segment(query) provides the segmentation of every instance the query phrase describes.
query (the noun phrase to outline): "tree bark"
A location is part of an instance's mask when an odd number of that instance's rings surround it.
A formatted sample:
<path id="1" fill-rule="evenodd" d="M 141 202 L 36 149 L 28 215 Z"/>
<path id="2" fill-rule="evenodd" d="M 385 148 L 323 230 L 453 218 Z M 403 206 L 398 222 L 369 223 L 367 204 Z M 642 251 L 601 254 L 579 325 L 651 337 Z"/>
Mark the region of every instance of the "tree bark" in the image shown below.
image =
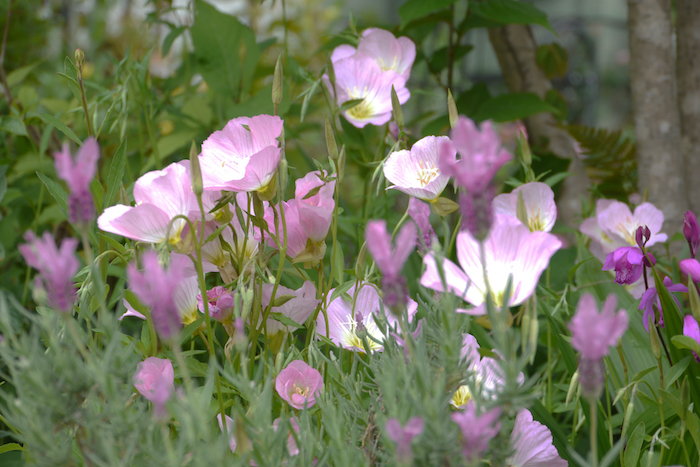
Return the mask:
<path id="1" fill-rule="evenodd" d="M 551 82 L 536 63 L 536 43 L 528 25 L 511 24 L 503 27 L 489 29 L 489 38 L 495 52 L 510 92 L 533 92 L 543 99 L 552 86 Z M 574 148 L 574 139 L 563 129 L 557 126 L 557 121 L 551 113 L 540 113 L 524 119 L 531 142 L 541 144 L 546 141 L 549 150 L 557 156 L 570 159 L 569 172 L 573 174 L 565 179 L 563 188 L 557 201 L 560 217 L 566 225 L 576 228 L 581 206 L 581 196 L 586 194 L 591 181 L 586 174 L 585 169 Z"/>
<path id="2" fill-rule="evenodd" d="M 680 149 L 680 123 L 675 75 L 676 68 L 673 46 L 673 32 L 671 18 L 671 0 L 628 0 L 628 19 L 630 58 L 630 84 L 637 144 L 636 148 L 640 191 L 648 190 L 650 202 L 663 211 L 665 218 L 664 231 L 670 236 L 681 229 L 683 216 L 688 204 L 686 194 L 684 169 Z"/>
<path id="3" fill-rule="evenodd" d="M 680 115 L 681 143 L 681 150 L 685 171 L 685 178 L 689 208 L 700 216 L 700 184 L 697 179 L 700 174 L 700 0 L 676 0 L 677 63 L 676 72 L 678 88 L 678 100 Z"/>

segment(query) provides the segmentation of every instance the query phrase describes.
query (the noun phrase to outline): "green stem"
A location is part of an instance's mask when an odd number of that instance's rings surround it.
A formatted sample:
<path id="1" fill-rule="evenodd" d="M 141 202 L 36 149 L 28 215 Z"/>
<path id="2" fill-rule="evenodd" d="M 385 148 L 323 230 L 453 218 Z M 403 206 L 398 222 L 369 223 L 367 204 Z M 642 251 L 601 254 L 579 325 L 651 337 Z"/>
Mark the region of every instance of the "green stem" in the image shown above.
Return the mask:
<path id="1" fill-rule="evenodd" d="M 598 467 L 598 462 L 597 431 L 597 400 L 593 398 L 589 398 L 590 414 L 590 439 L 592 462 L 592 467 Z"/>

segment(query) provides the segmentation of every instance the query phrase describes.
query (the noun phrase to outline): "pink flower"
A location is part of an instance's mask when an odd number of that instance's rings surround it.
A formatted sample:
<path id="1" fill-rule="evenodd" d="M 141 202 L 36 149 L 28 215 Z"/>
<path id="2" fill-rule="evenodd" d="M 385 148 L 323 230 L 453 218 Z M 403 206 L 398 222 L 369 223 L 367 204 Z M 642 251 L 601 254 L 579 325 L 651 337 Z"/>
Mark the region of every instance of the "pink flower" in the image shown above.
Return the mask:
<path id="1" fill-rule="evenodd" d="M 70 210 L 70 223 L 84 223 L 93 222 L 95 215 L 95 208 L 89 186 L 96 173 L 99 156 L 99 146 L 95 138 L 89 137 L 79 150 L 75 160 L 71 156 L 68 144 L 64 144 L 61 152 L 54 153 L 54 159 L 56 171 L 59 177 L 67 183 L 71 192 L 68 202 Z"/>
<path id="2" fill-rule="evenodd" d="M 175 219 L 171 225 L 171 220 L 178 215 L 189 216 L 197 204 L 196 199 L 192 191 L 188 164 L 174 163 L 162 170 L 149 172 L 140 177 L 135 183 L 133 192 L 136 206 L 115 205 L 107 208 L 98 219 L 98 225 L 101 230 L 113 233 L 136 240 L 152 243 L 158 243 L 166 241 L 173 243 L 179 243 L 181 233 L 187 222 L 183 219 Z"/>
<path id="3" fill-rule="evenodd" d="M 156 415 L 160 417 L 164 415 L 165 411 L 165 404 L 174 392 L 174 370 L 171 362 L 167 359 L 162 359 L 155 357 L 150 357 L 137 365 L 137 370 L 133 377 L 133 382 L 135 387 L 139 393 L 153 404 Z"/>
<path id="4" fill-rule="evenodd" d="M 143 272 L 139 271 L 135 263 L 131 263 L 126 270 L 130 288 L 143 304 L 151 308 L 151 315 L 156 330 L 163 339 L 170 339 L 182 326 L 181 316 L 173 296 L 178 286 L 183 279 L 183 273 L 180 269 L 171 267 L 166 270 L 160 265 L 156 252 L 148 251 L 142 255 Z"/>
<path id="5" fill-rule="evenodd" d="M 415 223 L 419 231 L 418 251 L 421 255 L 425 255 L 430 250 L 433 240 L 436 236 L 429 219 L 430 213 L 430 209 L 427 204 L 413 197 L 411 197 L 409 201 L 408 214 Z"/>
<path id="6" fill-rule="evenodd" d="M 287 451 L 290 456 L 297 456 L 300 451 L 294 437 L 292 430 L 299 436 L 300 431 L 300 427 L 295 417 L 290 417 L 288 420 L 291 429 L 287 438 Z M 272 426 L 274 431 L 276 432 L 282 420 L 281 418 L 276 418 L 273 422 Z"/>
<path id="7" fill-rule="evenodd" d="M 273 179 L 280 157 L 279 143 L 276 139 L 282 134 L 283 122 L 278 116 L 259 115 L 251 118 L 243 117 L 232 119 L 222 130 L 214 132 L 202 145 L 202 152 L 199 156 L 204 187 L 208 190 L 245 191 L 263 191 Z"/>
<path id="8" fill-rule="evenodd" d="M 687 258 L 689 259 L 684 259 L 679 262 L 679 267 L 682 272 L 691 278 L 693 282 L 700 282 L 700 263 L 696 259 L 692 258 Z"/>
<path id="9" fill-rule="evenodd" d="M 355 294 L 354 284 L 347 292 L 348 296 L 342 295 L 330 301 L 332 294 L 335 289 L 331 289 L 328 298 L 329 302 L 327 306 L 328 328 L 323 313 L 319 313 L 317 320 L 317 334 L 328 338 L 339 347 L 354 351 L 365 352 L 362 336 L 366 336 L 367 343 L 370 351 L 383 351 L 383 341 L 385 337 L 377 325 L 374 317 L 380 315 L 383 304 L 375 287 L 370 284 L 363 284 L 358 292 L 354 306 L 351 299 Z M 417 311 L 417 303 L 409 298 L 407 307 L 408 321 L 412 321 Z M 398 328 L 398 322 L 392 313 L 386 313 L 385 317 L 389 326 Z"/>
<path id="10" fill-rule="evenodd" d="M 229 446 L 231 451 L 235 452 L 237 445 L 237 441 L 234 435 L 234 422 L 232 418 L 227 415 L 224 415 L 226 424 L 226 431 L 229 437 Z M 224 431 L 223 420 L 222 422 L 221 414 L 217 412 L 217 420 L 220 428 L 222 432 Z"/>
<path id="11" fill-rule="evenodd" d="M 410 460 L 412 456 L 411 449 L 411 443 L 414 438 L 423 432 L 424 423 L 421 417 L 413 417 L 407 421 L 405 426 L 402 426 L 398 420 L 393 418 L 388 419 L 386 425 L 386 432 L 389 438 L 397 444 L 396 449 L 397 456 L 400 461 Z"/>
<path id="12" fill-rule="evenodd" d="M 700 344 L 700 327 L 694 317 L 690 315 L 686 315 L 684 318 L 684 322 L 683 333 L 684 335 L 692 338 Z M 696 360 L 696 362 L 700 362 L 700 358 L 696 352 L 692 351 L 693 354 Z"/>
<path id="13" fill-rule="evenodd" d="M 215 287 L 207 291 L 207 298 L 210 317 L 215 320 L 221 322 L 230 320 L 231 318 L 234 306 L 234 297 L 229 291 L 229 290 L 222 286 L 215 286 Z M 204 303 L 201 294 L 197 295 L 198 308 L 201 313 L 204 313 Z"/>
<path id="14" fill-rule="evenodd" d="M 46 291 L 46 300 L 49 307 L 61 312 L 67 312 L 72 309 L 76 296 L 76 292 L 72 277 L 77 273 L 79 266 L 75 253 L 78 243 L 75 238 L 66 238 L 62 240 L 60 248 L 57 248 L 55 241 L 49 232 L 45 232 L 41 238 L 37 238 L 33 232 L 29 231 L 25 234 L 24 238 L 27 243 L 17 247 L 28 265 L 38 270 L 39 274 L 35 279 L 35 289 Z"/>
<path id="15" fill-rule="evenodd" d="M 624 334 L 628 326 L 628 317 L 624 309 L 616 312 L 617 299 L 615 295 L 609 295 L 603 305 L 601 313 L 599 313 L 595 300 L 591 294 L 585 294 L 580 298 L 577 308 L 576 313 L 568 326 L 572 333 L 572 345 L 585 358 L 592 361 L 601 360 L 608 352 L 610 346 L 614 346 Z"/>
<path id="16" fill-rule="evenodd" d="M 305 281 L 303 285 L 296 291 L 280 285 L 278 286 L 276 294 L 277 298 L 287 295 L 293 297 L 285 303 L 280 306 L 272 307 L 271 313 L 281 313 L 288 318 L 302 326 L 315 310 L 320 302 L 316 297 L 316 288 L 313 283 L 309 281 Z M 279 332 L 291 332 L 299 328 L 283 324 L 269 316 L 266 323 L 266 335 L 273 336 Z M 262 306 L 265 310 L 270 302 L 271 295 L 274 288 L 274 284 L 263 284 L 262 289 Z"/>
<path id="17" fill-rule="evenodd" d="M 482 123 L 480 131 L 472 120 L 464 116 L 460 116 L 456 125 L 450 133 L 450 141 L 443 141 L 438 165 L 442 174 L 455 178 L 455 184 L 464 188 L 471 193 L 479 193 L 484 191 L 502 165 L 509 161 L 513 157 L 501 147 L 500 139 L 489 121 Z M 461 156 L 458 161 L 455 156 L 455 150 Z"/>
<path id="18" fill-rule="evenodd" d="M 494 212 L 517 218 L 517 207 L 519 194 L 521 192 L 527 213 L 527 225 L 531 231 L 543 231 L 547 232 L 551 231 L 557 217 L 557 207 L 554 201 L 554 194 L 551 188 L 547 184 L 539 182 L 530 182 L 515 188 L 511 193 L 498 195 L 494 198 L 493 203 Z"/>
<path id="19" fill-rule="evenodd" d="M 659 319 L 658 324 L 663 327 L 664 326 L 663 313 L 660 300 L 657 289 L 655 287 L 651 287 L 643 293 L 638 310 L 644 310 L 642 319 L 646 330 L 649 332 L 649 318 L 652 318 L 653 323 L 656 323 L 653 305 L 656 304 L 659 315 Z M 669 292 L 678 292 L 687 293 L 688 291 L 687 287 L 681 283 L 673 284 L 671 279 L 669 277 L 665 277 L 662 282 Z M 680 301 L 673 295 L 673 297 L 680 307 Z"/>
<path id="20" fill-rule="evenodd" d="M 636 232 L 639 226 L 646 226 L 650 229 L 651 235 L 645 246 L 649 247 L 658 242 L 663 242 L 667 240 L 667 235 L 660 232 L 664 219 L 663 213 L 650 203 L 643 203 L 636 207 L 633 214 L 625 203 L 619 201 L 602 199 L 597 202 L 596 209 L 597 217 L 587 219 L 581 224 L 580 231 L 590 237 L 593 241 L 590 248 L 592 254 L 603 262 L 608 254 L 623 246 L 636 246 Z"/>
<path id="21" fill-rule="evenodd" d="M 513 467 L 539 467 L 543 466 L 552 467 L 564 467 L 568 466 L 568 462 L 562 459 L 557 450 L 553 444 L 553 438 L 550 430 L 544 425 L 534 420 L 532 414 L 526 409 L 521 409 L 517 414 L 510 440 L 514 453 L 506 460 L 506 464 Z"/>
<path id="22" fill-rule="evenodd" d="M 359 53 L 337 60 L 333 64 L 336 80 L 334 90 L 326 77 L 325 83 L 331 93 L 335 96 L 337 105 L 341 106 L 346 102 L 362 98 L 362 102 L 349 109 L 342 112 L 348 122 L 361 129 L 368 124 L 377 125 L 383 125 L 391 119 L 392 110 L 391 93 L 392 85 L 395 90 L 400 103 L 404 104 L 410 96 L 410 92 L 405 88 L 405 79 L 392 70 L 382 71 L 381 67 L 370 57 Z"/>
<path id="23" fill-rule="evenodd" d="M 407 37 L 404 36 L 397 38 L 389 31 L 377 28 L 369 28 L 364 30 L 358 45 L 357 52 L 370 57 L 380 66 L 383 71 L 392 70 L 402 76 L 406 81 L 409 79 L 412 66 L 416 56 L 416 48 L 414 42 Z"/>
<path id="24" fill-rule="evenodd" d="M 446 136 L 428 136 L 416 142 L 410 150 L 403 150 L 391 153 L 385 163 L 383 170 L 385 178 L 394 184 L 387 189 L 397 189 L 411 196 L 428 201 L 436 200 L 443 191 L 449 180 L 449 176 L 442 174 L 438 167 L 438 161 L 442 145 L 450 140 Z"/>
<path id="25" fill-rule="evenodd" d="M 684 216 L 683 227 L 683 232 L 689 246 L 691 258 L 695 258 L 698 248 L 700 245 L 700 226 L 698 223 L 697 217 L 691 211 L 687 211 Z"/>
<path id="26" fill-rule="evenodd" d="M 480 459 L 488 447 L 488 442 L 498 434 L 500 427 L 498 420 L 501 413 L 501 409 L 497 407 L 482 415 L 477 415 L 477 409 L 472 400 L 467 405 L 464 411 L 456 412 L 451 415 L 452 420 L 458 425 L 462 433 L 462 438 L 463 454 L 469 463 L 473 463 Z"/>
<path id="27" fill-rule="evenodd" d="M 492 228 L 484 243 L 484 254 L 491 297 L 496 307 L 519 305 L 533 294 L 543 270 L 547 268 L 550 258 L 561 247 L 561 242 L 553 234 L 538 231 L 532 232 L 518 220 L 508 216 L 497 214 Z M 461 297 L 476 307 L 472 309 L 459 311 L 475 315 L 481 315 L 485 313 L 486 286 L 479 242 L 469 231 L 461 231 L 457 237 L 457 255 L 462 269 L 445 258 L 442 265 L 446 281 L 447 289 L 443 286 L 434 255 L 430 253 L 423 258 L 426 269 L 421 278 L 421 285 L 441 292 L 448 291 Z M 504 303 L 504 297 L 509 278 L 512 277 L 511 294 L 508 303 Z"/>
<path id="28" fill-rule="evenodd" d="M 292 407 L 298 409 L 311 408 L 316 402 L 316 395 L 319 394 L 323 387 L 323 379 L 320 373 L 301 360 L 294 360 L 287 367 L 278 374 L 275 385 L 277 391 L 281 398 L 288 402 Z"/>
<path id="29" fill-rule="evenodd" d="M 325 172 L 314 171 L 308 173 L 301 179 L 295 181 L 295 202 L 298 210 L 299 222 L 309 239 L 316 243 L 323 242 L 328 234 L 335 205 L 334 196 L 336 182 L 333 180 L 328 182 L 324 181 L 328 176 Z M 311 195 L 312 190 L 318 190 L 315 194 Z"/>

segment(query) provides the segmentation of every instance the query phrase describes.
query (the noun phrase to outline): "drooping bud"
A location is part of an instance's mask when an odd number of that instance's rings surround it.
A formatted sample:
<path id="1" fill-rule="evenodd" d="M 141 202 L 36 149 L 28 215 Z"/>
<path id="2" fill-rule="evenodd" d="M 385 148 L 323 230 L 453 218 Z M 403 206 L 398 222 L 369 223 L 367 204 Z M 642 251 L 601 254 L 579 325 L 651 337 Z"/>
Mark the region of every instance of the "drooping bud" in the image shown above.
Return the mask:
<path id="1" fill-rule="evenodd" d="M 458 110 L 455 101 L 451 92 L 448 88 L 447 102 L 449 122 L 451 128 L 454 128 L 458 120 Z"/>
<path id="2" fill-rule="evenodd" d="M 700 244 L 700 227 L 697 218 L 693 212 L 687 211 L 684 216 L 683 227 L 683 232 L 690 249 L 691 258 L 695 258 Z"/>
<path id="3" fill-rule="evenodd" d="M 332 127 L 329 120 L 327 116 L 325 118 L 325 134 L 326 144 L 329 155 L 333 161 L 337 161 L 339 156 L 337 144 L 334 136 Z"/>

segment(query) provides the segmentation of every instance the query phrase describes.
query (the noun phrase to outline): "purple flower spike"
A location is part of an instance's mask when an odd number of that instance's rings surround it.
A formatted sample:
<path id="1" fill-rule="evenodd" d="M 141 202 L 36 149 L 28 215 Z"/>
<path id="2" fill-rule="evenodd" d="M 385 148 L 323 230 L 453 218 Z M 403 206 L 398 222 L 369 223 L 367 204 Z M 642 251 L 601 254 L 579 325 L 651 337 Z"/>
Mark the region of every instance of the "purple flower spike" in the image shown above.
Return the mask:
<path id="1" fill-rule="evenodd" d="M 38 270 L 39 274 L 35 280 L 35 286 L 37 290 L 44 290 L 47 296 L 46 300 L 49 307 L 61 312 L 67 312 L 71 310 L 76 298 L 76 291 L 72 279 L 78 270 L 79 266 L 75 253 L 78 243 L 77 239 L 69 238 L 63 239 L 59 250 L 51 233 L 45 232 L 41 238 L 37 238 L 32 231 L 26 233 L 24 237 L 27 243 L 19 246 L 19 250 L 28 265 Z"/>
<path id="2" fill-rule="evenodd" d="M 646 290 L 642 296 L 638 310 L 644 310 L 642 319 L 646 330 L 649 332 L 649 317 L 655 318 L 653 307 L 655 303 L 660 314 L 658 324 L 663 327 L 664 326 L 663 313 L 659 296 L 656 287 L 651 287 Z M 687 293 L 688 291 L 687 287 L 680 283 L 674 285 L 669 277 L 665 277 L 663 283 L 669 292 L 678 292 Z M 680 301 L 673 295 L 673 297 L 680 307 Z"/>
<path id="3" fill-rule="evenodd" d="M 488 442 L 499 433 L 500 425 L 498 419 L 501 413 L 501 409 L 497 407 L 482 415 L 477 415 L 477 409 L 472 400 L 467 405 L 464 411 L 451 414 L 452 420 L 459 426 L 463 437 L 462 443 L 463 447 L 463 454 L 467 461 L 472 463 L 479 460 L 488 447 Z"/>
<path id="4" fill-rule="evenodd" d="M 683 232 L 690 249 L 691 258 L 695 258 L 700 244 L 700 227 L 697 218 L 693 212 L 687 211 L 684 217 L 683 226 Z"/>
<path id="5" fill-rule="evenodd" d="M 68 144 L 64 144 L 62 151 L 54 153 L 54 159 L 56 171 L 59 177 L 67 183 L 71 192 L 68 202 L 70 210 L 69 217 L 70 222 L 75 224 L 92 222 L 95 217 L 95 209 L 89 186 L 96 173 L 99 156 L 99 146 L 95 138 L 89 137 L 78 151 L 75 161 L 71 156 Z"/>
<path id="6" fill-rule="evenodd" d="M 396 451 L 399 461 L 406 461 L 412 459 L 411 446 L 412 439 L 421 434 L 424 428 L 424 423 L 421 417 L 412 417 L 406 424 L 404 428 L 397 419 L 388 419 L 386 425 L 386 432 L 390 439 L 397 444 Z"/>
<path id="7" fill-rule="evenodd" d="M 183 278 L 182 273 L 179 269 L 171 268 L 167 270 L 163 269 L 159 262 L 155 251 L 148 251 L 142 256 L 143 272 L 139 271 L 134 263 L 130 264 L 127 269 L 127 276 L 130 288 L 143 303 L 151 308 L 151 316 L 156 330 L 163 340 L 167 340 L 174 336 L 182 325 L 180 313 L 174 299 L 174 294 Z"/>
<path id="8" fill-rule="evenodd" d="M 594 361 L 602 359 L 608 353 L 609 347 L 615 345 L 627 329 L 628 325 L 628 317 L 624 309 L 616 312 L 617 300 L 616 295 L 610 295 L 603 304 L 602 310 L 599 314 L 595 300 L 591 294 L 584 294 L 579 301 L 575 315 L 568 326 L 572 333 L 572 345 L 584 358 Z"/>
<path id="9" fill-rule="evenodd" d="M 694 317 L 687 314 L 684 318 L 684 322 L 683 333 L 684 335 L 692 338 L 700 344 L 700 327 Z M 700 358 L 696 352 L 692 351 L 697 363 L 700 362 Z"/>
<path id="10" fill-rule="evenodd" d="M 309 408 L 316 404 L 316 395 L 323 389 L 323 379 L 319 371 L 311 367 L 302 360 L 294 360 L 285 369 L 281 371 L 277 377 L 275 385 L 277 391 L 281 398 L 288 402 L 293 408 L 300 409 Z"/>
<path id="11" fill-rule="evenodd" d="M 419 253 L 423 255 L 429 251 L 431 247 L 435 233 L 429 220 L 430 210 L 428 204 L 412 196 L 409 202 L 408 213 L 411 218 L 415 223 L 419 231 L 419 238 L 418 245 Z"/>

